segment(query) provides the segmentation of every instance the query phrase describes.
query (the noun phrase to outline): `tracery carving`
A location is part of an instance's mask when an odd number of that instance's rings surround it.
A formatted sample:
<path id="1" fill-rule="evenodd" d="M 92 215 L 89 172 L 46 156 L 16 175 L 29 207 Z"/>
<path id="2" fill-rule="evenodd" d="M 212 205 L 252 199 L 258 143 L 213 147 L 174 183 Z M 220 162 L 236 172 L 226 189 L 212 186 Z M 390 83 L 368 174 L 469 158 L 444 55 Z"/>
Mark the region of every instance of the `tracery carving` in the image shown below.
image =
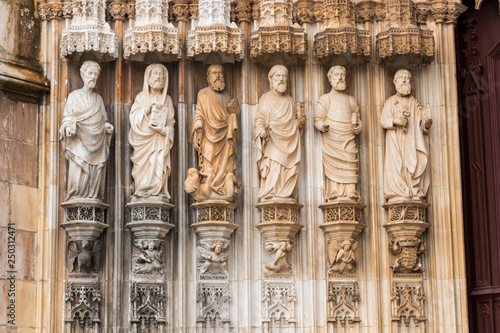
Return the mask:
<path id="1" fill-rule="evenodd" d="M 295 316 L 295 312 L 296 294 L 294 284 L 293 282 L 277 282 L 265 281 L 263 287 L 262 301 L 263 323 L 264 329 L 272 330 L 275 329 L 295 328 L 296 321 Z"/>
<path id="2" fill-rule="evenodd" d="M 100 326 L 99 311 L 101 299 L 99 285 L 97 282 L 89 284 L 85 284 L 68 282 L 64 300 L 66 304 L 65 324 L 66 332 L 71 332 L 82 331 L 92 333 L 98 333 Z"/>
<path id="3" fill-rule="evenodd" d="M 327 61 L 333 56 L 343 55 L 349 57 L 367 57 L 371 54 L 370 35 L 368 31 L 356 27 L 354 4 L 349 0 L 326 0 L 324 3 L 324 15 L 322 29 L 315 35 L 314 42 L 314 57 L 319 60 Z"/>
<path id="4" fill-rule="evenodd" d="M 359 287 L 357 282 L 344 284 L 340 284 L 330 281 L 328 284 L 328 322 L 339 323 L 341 327 L 349 327 L 355 323 L 360 322 L 359 313 L 360 294 Z"/>
<path id="5" fill-rule="evenodd" d="M 433 33 L 424 26 L 421 28 L 417 26 L 417 12 L 415 4 L 412 0 L 391 0 L 386 2 L 386 29 L 378 34 L 376 40 L 377 54 L 379 59 L 390 62 L 394 61 L 396 57 L 404 55 L 408 57 L 408 62 L 413 63 L 427 63 L 433 60 L 434 56 L 434 40 Z"/>
<path id="6" fill-rule="evenodd" d="M 140 283 L 134 282 L 132 287 L 131 296 L 131 321 L 134 331 L 149 332 L 153 332 L 160 327 L 160 333 L 162 327 L 164 328 L 166 324 L 165 314 L 166 302 L 166 295 L 164 289 L 163 283 L 152 284 L 150 283 Z"/>
<path id="7" fill-rule="evenodd" d="M 223 328 L 228 327 L 230 322 L 229 318 L 230 290 L 227 282 L 199 282 L 197 293 L 198 313 L 197 322 L 202 323 L 207 327 Z"/>
<path id="8" fill-rule="evenodd" d="M 61 40 L 61 57 L 75 57 L 75 61 L 85 52 L 91 53 L 105 61 L 109 61 L 118 57 L 118 39 L 105 20 L 106 0 L 74 0 L 72 4 L 73 10 L 73 16 L 69 27 L 63 30 Z"/>
<path id="9" fill-rule="evenodd" d="M 169 7 L 168 0 L 137 0 L 135 3 L 135 25 L 126 31 L 124 37 L 124 59 L 142 60 L 145 55 L 150 52 L 158 54 L 162 60 L 168 61 L 180 58 L 182 54 L 182 44 L 179 32 L 169 21 Z M 187 5 L 174 5 L 177 6 L 185 6 L 187 9 Z"/>
<path id="10" fill-rule="evenodd" d="M 424 305 L 426 298 L 422 282 L 414 283 L 401 283 L 393 282 L 392 285 L 391 297 L 393 313 L 393 321 L 398 322 L 399 326 L 408 327 L 413 323 L 417 328 L 421 324 L 426 321 L 424 309 Z"/>
<path id="11" fill-rule="evenodd" d="M 252 59 L 262 60 L 267 59 L 269 55 L 278 53 L 283 55 L 290 61 L 304 60 L 307 56 L 307 35 L 304 29 L 297 24 L 292 24 L 292 0 L 260 0 L 260 25 L 258 30 L 251 33 L 250 38 L 250 55 Z"/>

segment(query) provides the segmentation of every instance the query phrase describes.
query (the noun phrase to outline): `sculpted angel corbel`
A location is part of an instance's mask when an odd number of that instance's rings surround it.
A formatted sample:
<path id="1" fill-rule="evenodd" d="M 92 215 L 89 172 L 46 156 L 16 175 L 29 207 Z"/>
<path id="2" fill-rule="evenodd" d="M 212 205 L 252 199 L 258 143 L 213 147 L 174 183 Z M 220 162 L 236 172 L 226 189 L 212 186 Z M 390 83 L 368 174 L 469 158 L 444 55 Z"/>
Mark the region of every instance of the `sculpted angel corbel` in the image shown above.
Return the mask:
<path id="1" fill-rule="evenodd" d="M 198 268 L 200 274 L 226 274 L 228 270 L 227 265 L 227 258 L 228 260 L 227 250 L 230 244 L 222 241 L 213 241 L 212 244 L 205 242 L 200 242 L 198 249 Z"/>
<path id="2" fill-rule="evenodd" d="M 86 240 L 82 240 L 80 246 L 77 241 L 70 241 L 68 244 L 68 251 L 66 263 L 67 268 L 70 273 L 74 272 L 75 260 L 76 260 L 79 274 L 83 269 L 85 273 L 90 273 L 91 266 L 96 274 L 100 268 L 101 244 L 100 239 L 93 242 Z M 91 265 L 93 261 L 93 268 Z"/>
<path id="3" fill-rule="evenodd" d="M 291 273 L 291 266 L 288 262 L 288 257 L 293 248 L 292 244 L 289 242 L 284 242 L 277 243 L 279 242 L 270 242 L 265 245 L 266 250 L 271 253 L 274 253 L 274 259 L 272 263 L 265 265 L 266 268 L 271 271 L 277 273 Z"/>
<path id="4" fill-rule="evenodd" d="M 134 272 L 137 274 L 145 274 L 157 272 L 161 272 L 163 266 L 163 262 L 162 255 L 163 255 L 162 242 L 158 240 L 139 240 L 134 243 Z"/>
<path id="5" fill-rule="evenodd" d="M 360 250 L 358 241 L 349 240 L 345 240 L 341 243 L 338 241 L 331 241 L 329 245 L 330 271 L 332 273 L 336 273 L 340 274 L 347 273 L 354 273 L 356 270 L 357 263 L 359 259 L 359 254 Z"/>

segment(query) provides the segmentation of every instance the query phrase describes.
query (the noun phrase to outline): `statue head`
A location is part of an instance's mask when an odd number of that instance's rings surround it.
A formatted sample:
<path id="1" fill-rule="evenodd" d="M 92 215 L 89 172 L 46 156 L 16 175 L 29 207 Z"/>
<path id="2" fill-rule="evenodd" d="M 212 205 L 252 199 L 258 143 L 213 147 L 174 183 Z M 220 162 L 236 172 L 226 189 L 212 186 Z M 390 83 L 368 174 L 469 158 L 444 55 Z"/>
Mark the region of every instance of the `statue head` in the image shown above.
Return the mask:
<path id="1" fill-rule="evenodd" d="M 215 91 L 223 91 L 225 87 L 224 74 L 224 70 L 222 66 L 223 65 L 212 65 L 208 68 L 207 73 L 207 80 L 210 87 Z"/>
<path id="2" fill-rule="evenodd" d="M 274 65 L 269 72 L 268 77 L 270 84 L 271 91 L 274 91 L 281 95 L 286 91 L 287 85 L 288 75 L 288 71 L 286 67 L 282 65 Z"/>
<path id="3" fill-rule="evenodd" d="M 350 241 L 349 240 L 345 240 L 342 244 L 342 248 L 346 251 L 349 251 L 352 245 Z"/>
<path id="4" fill-rule="evenodd" d="M 411 73 L 407 70 L 405 69 L 401 69 L 396 72 L 396 73 L 394 77 L 394 83 L 398 94 L 402 96 L 408 96 L 411 92 L 411 85 L 410 81 L 411 77 Z"/>
<path id="5" fill-rule="evenodd" d="M 84 88 L 89 91 L 93 90 L 95 88 L 97 79 L 98 78 L 100 74 L 101 68 L 97 62 L 88 60 L 90 61 L 85 61 L 82 65 L 80 69 L 80 74 L 82 78 L 84 84 Z"/>
<path id="6" fill-rule="evenodd" d="M 158 90 L 163 89 L 168 87 L 168 72 L 165 66 L 158 64 L 151 64 L 146 68 L 145 77 L 145 86 L 147 82 L 147 84 L 150 89 Z"/>
<path id="7" fill-rule="evenodd" d="M 346 84 L 345 80 L 346 74 L 346 69 L 342 66 L 332 66 L 328 72 L 327 76 L 329 81 L 331 84 L 333 89 L 337 91 L 342 91 L 346 89 Z"/>

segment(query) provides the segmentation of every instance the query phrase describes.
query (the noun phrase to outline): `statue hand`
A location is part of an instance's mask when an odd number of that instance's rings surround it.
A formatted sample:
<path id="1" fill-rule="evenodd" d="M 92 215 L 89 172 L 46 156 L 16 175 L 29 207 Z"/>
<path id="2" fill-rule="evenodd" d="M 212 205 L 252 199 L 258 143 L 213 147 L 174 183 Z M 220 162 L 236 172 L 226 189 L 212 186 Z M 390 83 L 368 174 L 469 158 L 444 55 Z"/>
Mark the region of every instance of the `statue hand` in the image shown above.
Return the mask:
<path id="1" fill-rule="evenodd" d="M 299 116 L 297 119 L 298 123 L 299 124 L 297 124 L 299 128 L 303 128 L 305 124 L 306 120 L 306 117 L 304 116 Z"/>
<path id="2" fill-rule="evenodd" d="M 329 131 L 329 125 L 327 124 L 323 124 L 321 127 L 320 131 L 321 133 L 325 133 Z"/>
<path id="3" fill-rule="evenodd" d="M 70 126 L 66 126 L 65 131 L 65 133 L 67 137 L 71 137 L 76 134 L 74 128 L 73 130 Z"/>
<path id="4" fill-rule="evenodd" d="M 433 120 L 431 116 L 430 115 L 426 117 L 425 120 L 424 126 L 425 130 L 429 130 L 433 123 Z"/>
<path id="5" fill-rule="evenodd" d="M 110 123 L 105 123 L 105 130 L 108 134 L 112 134 L 114 130 L 113 124 L 112 126 Z"/>
<path id="6" fill-rule="evenodd" d="M 406 117 L 400 117 L 398 118 L 394 118 L 393 123 L 395 124 L 393 125 L 402 126 L 407 126 L 408 120 Z"/>
<path id="7" fill-rule="evenodd" d="M 163 135 L 167 134 L 163 132 L 163 128 L 162 127 L 157 125 L 155 127 L 153 124 L 149 124 L 150 128 L 152 128 L 154 131 Z"/>
<path id="8" fill-rule="evenodd" d="M 269 130 L 264 129 L 259 133 L 259 137 L 263 139 L 267 139 L 269 134 L 268 131 Z"/>

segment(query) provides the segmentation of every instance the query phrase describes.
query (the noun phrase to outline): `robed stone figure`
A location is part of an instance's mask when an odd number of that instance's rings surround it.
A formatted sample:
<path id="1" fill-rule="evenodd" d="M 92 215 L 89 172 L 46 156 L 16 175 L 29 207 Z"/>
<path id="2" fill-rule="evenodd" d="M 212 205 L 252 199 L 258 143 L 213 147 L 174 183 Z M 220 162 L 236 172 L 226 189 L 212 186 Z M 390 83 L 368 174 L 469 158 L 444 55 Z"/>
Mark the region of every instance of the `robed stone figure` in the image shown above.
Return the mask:
<path id="1" fill-rule="evenodd" d="M 199 91 L 192 129 L 192 135 L 195 148 L 198 152 L 199 172 L 200 178 L 196 184 L 191 184 L 185 189 L 199 201 L 211 199 L 231 201 L 237 194 L 236 190 L 227 193 L 229 187 L 236 189 L 225 182 L 233 182 L 239 184 L 233 175 L 236 165 L 238 138 L 237 113 L 239 109 L 239 105 L 236 99 L 232 99 L 225 89 L 224 73 L 222 65 L 211 65 L 207 71 L 207 79 L 209 86 Z M 200 185 L 208 185 L 209 190 L 200 195 L 198 191 Z M 189 177 L 186 182 L 190 182 Z"/>
<path id="2" fill-rule="evenodd" d="M 137 200 L 142 198 L 157 199 L 167 201 L 171 199 L 168 188 L 168 182 L 171 172 L 171 150 L 174 140 L 175 112 L 171 97 L 167 95 L 168 83 L 168 72 L 164 65 L 158 64 L 153 64 L 146 67 L 143 89 L 137 96 L 130 112 L 130 124 L 129 141 L 134 150 L 131 159 L 133 163 L 132 173 L 135 189 L 132 199 Z"/>
<path id="3" fill-rule="evenodd" d="M 288 69 L 282 65 L 276 65 L 270 69 L 268 77 L 270 84 L 270 91 L 262 95 L 259 101 L 255 119 L 256 144 L 258 151 L 257 163 L 260 175 L 260 186 L 258 197 L 261 202 L 274 200 L 295 202 L 298 194 L 298 184 L 299 164 L 301 156 L 301 129 L 305 123 L 305 117 L 297 108 L 292 97 L 286 94 L 288 75 Z"/>
<path id="4" fill-rule="evenodd" d="M 331 92 L 320 97 L 314 119 L 316 128 L 322 133 L 323 161 L 323 169 L 326 180 L 325 201 L 343 198 L 356 201 L 360 198 L 356 187 L 359 179 L 358 150 L 355 140 L 355 135 L 359 134 L 362 128 L 362 124 L 359 114 L 359 108 L 354 97 L 343 92 L 346 87 L 345 77 L 347 72 L 343 66 L 332 66 L 327 75 L 332 87 Z"/>
<path id="5" fill-rule="evenodd" d="M 80 73 L 84 84 L 83 88 L 73 91 L 68 96 L 64 111 L 64 115 L 60 129 L 60 138 L 68 164 L 66 200 L 85 198 L 102 200 L 104 195 L 106 165 L 109 154 L 109 150 L 113 127 L 107 120 L 107 115 L 102 98 L 94 90 L 100 71 L 100 65 L 93 61 L 85 61 L 80 68 Z"/>
<path id="6" fill-rule="evenodd" d="M 429 155 L 428 141 L 426 137 L 432 124 L 432 119 L 429 106 L 422 107 L 411 94 L 411 75 L 409 71 L 402 69 L 395 74 L 394 81 L 397 93 L 386 100 L 381 117 L 381 126 L 386 129 L 386 139 L 384 173 L 384 190 L 385 198 L 390 202 L 410 200 L 421 201 L 425 199 L 429 185 L 429 178 L 426 172 Z"/>

